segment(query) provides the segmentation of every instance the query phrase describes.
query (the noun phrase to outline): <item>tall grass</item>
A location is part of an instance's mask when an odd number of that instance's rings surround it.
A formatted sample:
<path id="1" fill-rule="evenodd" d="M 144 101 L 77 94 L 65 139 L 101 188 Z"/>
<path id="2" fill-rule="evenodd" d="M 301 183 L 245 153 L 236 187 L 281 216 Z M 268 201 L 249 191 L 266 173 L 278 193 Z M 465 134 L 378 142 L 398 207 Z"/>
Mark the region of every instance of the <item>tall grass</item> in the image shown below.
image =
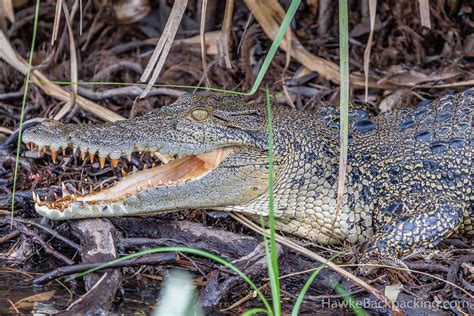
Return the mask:
<path id="1" fill-rule="evenodd" d="M 13 182 L 11 204 L 11 222 L 10 224 L 13 228 L 13 220 L 15 200 L 15 195 L 17 180 L 19 165 L 20 150 L 21 144 L 22 129 L 26 104 L 28 95 L 28 91 L 30 80 L 34 50 L 35 45 L 38 26 L 40 4 L 40 0 L 36 0 L 34 18 L 34 27 L 31 41 L 31 45 L 30 52 L 28 60 L 28 69 L 25 77 L 24 86 L 24 91 L 22 101 L 18 131 L 18 137 L 16 151 L 15 168 L 14 166 Z"/>
<path id="2" fill-rule="evenodd" d="M 274 173 L 273 169 L 274 165 L 273 138 L 273 118 L 271 106 L 270 94 L 268 88 L 266 88 L 267 125 L 268 141 L 268 173 L 268 205 L 269 209 L 268 224 L 270 231 L 270 249 L 269 249 L 266 236 L 264 234 L 264 239 L 266 254 L 268 271 L 271 287 L 273 307 L 275 315 L 280 315 L 281 311 L 280 298 L 280 290 L 279 275 L 278 260 L 276 240 L 276 223 L 274 211 Z"/>

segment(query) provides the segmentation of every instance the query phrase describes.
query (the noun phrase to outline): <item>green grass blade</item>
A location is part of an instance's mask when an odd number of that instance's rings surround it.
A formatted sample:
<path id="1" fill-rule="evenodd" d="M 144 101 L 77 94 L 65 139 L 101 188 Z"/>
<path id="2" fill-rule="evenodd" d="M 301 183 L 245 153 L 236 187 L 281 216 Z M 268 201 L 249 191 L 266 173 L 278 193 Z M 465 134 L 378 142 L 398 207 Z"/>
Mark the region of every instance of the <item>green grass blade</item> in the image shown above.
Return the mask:
<path id="1" fill-rule="evenodd" d="M 342 207 L 342 202 L 344 190 L 348 147 L 348 128 L 349 124 L 348 119 L 349 115 L 348 111 L 349 97 L 349 44 L 348 21 L 348 7 L 347 0 L 339 0 L 339 34 L 340 56 L 340 153 L 339 162 L 338 181 L 337 198 L 336 215 L 333 222 L 333 226 L 338 218 Z"/>
<path id="2" fill-rule="evenodd" d="M 272 124 L 273 120 L 269 90 L 266 87 L 267 124 L 268 140 L 268 162 L 269 166 L 268 183 L 268 201 L 269 213 L 268 220 L 270 232 L 270 256 L 268 256 L 268 244 L 265 237 L 265 244 L 267 252 L 267 262 L 272 292 L 273 306 L 275 315 L 281 315 L 280 292 L 280 287 L 278 265 L 278 261 L 276 241 L 276 222 L 274 212 L 274 174 L 273 170 L 274 164 L 273 141 L 273 131 Z"/>
<path id="3" fill-rule="evenodd" d="M 348 130 L 348 115 L 349 93 L 349 43 L 348 20 L 348 7 L 347 0 L 339 0 L 339 34 L 340 56 L 340 104 L 341 126 L 341 135 L 346 136 L 341 139 L 346 151 L 345 153 L 347 156 Z M 342 119 L 346 119 L 343 123 Z"/>
<path id="4" fill-rule="evenodd" d="M 22 133 L 22 128 L 24 117 L 24 113 L 26 105 L 31 72 L 33 55 L 36 41 L 37 30 L 38 26 L 39 11 L 40 5 L 40 0 L 36 0 L 33 31 L 31 43 L 31 47 L 29 56 L 28 61 L 28 68 L 25 79 L 25 84 L 20 115 L 19 125 L 18 130 L 18 139 L 17 143 L 15 164 L 13 178 L 12 196 L 11 205 L 11 226 L 13 226 L 13 222 L 15 202 L 15 197 L 16 187 L 19 165 L 19 160 L 21 143 Z"/>
<path id="5" fill-rule="evenodd" d="M 193 248 L 181 247 L 162 247 L 158 248 L 149 249 L 134 253 L 108 262 L 83 272 L 79 273 L 67 278 L 68 281 L 105 268 L 113 264 L 126 260 L 145 255 L 151 254 L 173 252 L 179 252 L 191 254 L 199 256 L 210 259 L 225 266 L 233 271 L 245 280 L 253 289 L 257 294 L 265 306 L 265 310 L 269 315 L 273 315 L 272 308 L 268 301 L 263 294 L 259 289 L 248 276 L 231 263 L 224 259 L 211 253 L 198 249 Z"/>
<path id="6" fill-rule="evenodd" d="M 365 316 L 367 315 L 365 311 L 359 306 L 355 300 L 339 283 L 335 284 L 335 289 L 342 298 L 348 305 L 357 316 Z"/>
<path id="7" fill-rule="evenodd" d="M 241 314 L 241 316 L 249 316 L 254 315 L 258 313 L 267 313 L 267 311 L 265 309 L 261 308 L 253 308 Z"/>
<path id="8" fill-rule="evenodd" d="M 311 275 L 305 283 L 298 296 L 293 307 L 291 316 L 298 316 L 299 310 L 303 301 L 305 295 L 309 289 L 314 280 L 322 269 L 325 267 L 327 262 L 331 262 L 332 261 L 337 257 L 340 255 L 338 254 L 334 256 L 333 256 L 326 261 L 326 262 L 321 264 Z"/>
<path id="9" fill-rule="evenodd" d="M 295 14 L 297 9 L 301 2 L 300 0 L 292 0 L 287 12 L 281 24 L 276 37 L 271 46 L 267 55 L 264 60 L 263 64 L 258 73 L 254 84 L 249 92 L 245 93 L 245 95 L 254 95 L 258 89 L 261 83 L 278 48 Z"/>

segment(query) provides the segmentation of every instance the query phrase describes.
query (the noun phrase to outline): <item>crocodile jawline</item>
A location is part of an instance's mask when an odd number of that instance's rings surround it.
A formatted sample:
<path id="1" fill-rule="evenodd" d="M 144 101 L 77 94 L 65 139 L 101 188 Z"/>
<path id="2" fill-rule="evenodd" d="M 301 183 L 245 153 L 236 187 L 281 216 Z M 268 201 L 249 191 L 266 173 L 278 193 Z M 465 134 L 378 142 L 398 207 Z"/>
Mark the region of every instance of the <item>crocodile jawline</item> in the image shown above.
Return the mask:
<path id="1" fill-rule="evenodd" d="M 138 171 L 123 178 L 112 186 L 93 193 L 83 195 L 69 194 L 63 190 L 63 197 L 54 201 L 40 200 L 39 196 L 33 193 L 36 206 L 46 206 L 51 209 L 62 210 L 66 208 L 73 202 L 82 202 L 92 204 L 103 202 L 119 202 L 133 195 L 142 190 L 146 190 L 165 186 L 180 185 L 191 181 L 195 181 L 205 176 L 217 168 L 224 159 L 231 155 L 235 148 L 233 147 L 225 147 L 201 154 L 182 157 L 152 168 Z"/>

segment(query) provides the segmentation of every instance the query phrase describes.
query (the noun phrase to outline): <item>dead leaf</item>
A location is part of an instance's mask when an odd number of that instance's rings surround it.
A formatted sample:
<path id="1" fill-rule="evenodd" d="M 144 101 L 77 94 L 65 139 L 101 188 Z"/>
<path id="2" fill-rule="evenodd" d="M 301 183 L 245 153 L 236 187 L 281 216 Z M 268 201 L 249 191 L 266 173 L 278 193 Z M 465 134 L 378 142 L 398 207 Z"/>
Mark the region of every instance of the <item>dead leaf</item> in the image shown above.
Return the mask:
<path id="1" fill-rule="evenodd" d="M 390 301 L 395 302 L 396 302 L 399 294 L 403 288 L 403 285 L 401 284 L 394 284 L 392 285 L 387 285 L 385 288 L 385 295 Z"/>
<path id="2" fill-rule="evenodd" d="M 14 303 L 15 307 L 19 309 L 31 308 L 35 302 L 47 301 L 53 297 L 55 293 L 55 290 L 50 290 L 52 291 L 49 291 L 33 295 L 22 299 Z"/>
<path id="3" fill-rule="evenodd" d="M 369 71 L 369 67 L 371 48 L 373 40 L 374 29 L 375 27 L 376 10 L 377 0 L 369 0 L 370 25 L 370 31 L 368 40 L 366 48 L 364 52 L 364 75 L 365 83 L 364 81 L 365 89 L 365 102 L 368 102 L 368 91 Z"/>
<path id="4" fill-rule="evenodd" d="M 423 83 L 435 81 L 439 81 L 451 79 L 456 77 L 462 75 L 462 71 L 456 67 L 449 67 L 441 70 L 430 75 L 427 75 L 418 71 L 411 69 L 407 71 L 404 70 L 389 76 L 382 80 L 388 79 L 392 82 L 400 83 L 405 86 L 415 86 Z"/>
<path id="5" fill-rule="evenodd" d="M 1 0 L 0 3 L 0 17 L 5 16 L 3 17 L 7 17 L 10 22 L 13 23 L 15 22 L 14 14 L 14 10 L 13 9 L 14 5 L 12 2 L 12 0 Z"/>
<path id="6" fill-rule="evenodd" d="M 396 91 L 392 93 L 386 97 L 381 101 L 379 105 L 379 109 L 383 112 L 391 111 L 395 106 L 398 102 L 400 102 L 402 96 L 406 94 L 410 90 L 396 90 Z"/>
<path id="7" fill-rule="evenodd" d="M 188 0 L 176 0 L 173 6 L 169 17 L 159 41 L 155 49 L 141 78 L 141 81 L 144 82 L 148 80 L 148 84 L 140 98 L 144 98 L 150 91 L 152 87 L 156 82 L 169 52 L 183 16 L 187 5 Z"/>

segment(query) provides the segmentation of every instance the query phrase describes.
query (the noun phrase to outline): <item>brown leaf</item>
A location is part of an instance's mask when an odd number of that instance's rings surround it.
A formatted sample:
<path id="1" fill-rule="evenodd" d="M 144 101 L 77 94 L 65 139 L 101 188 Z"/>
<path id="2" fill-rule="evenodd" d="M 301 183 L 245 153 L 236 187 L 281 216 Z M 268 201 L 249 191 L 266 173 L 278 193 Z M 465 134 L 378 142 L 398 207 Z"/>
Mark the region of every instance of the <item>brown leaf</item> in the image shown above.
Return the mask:
<path id="1" fill-rule="evenodd" d="M 55 290 L 50 290 L 52 291 L 49 291 L 33 295 L 22 299 L 14 303 L 15 307 L 19 309 L 23 309 L 32 307 L 33 303 L 36 302 L 46 301 L 50 299 L 54 296 L 55 292 Z"/>

